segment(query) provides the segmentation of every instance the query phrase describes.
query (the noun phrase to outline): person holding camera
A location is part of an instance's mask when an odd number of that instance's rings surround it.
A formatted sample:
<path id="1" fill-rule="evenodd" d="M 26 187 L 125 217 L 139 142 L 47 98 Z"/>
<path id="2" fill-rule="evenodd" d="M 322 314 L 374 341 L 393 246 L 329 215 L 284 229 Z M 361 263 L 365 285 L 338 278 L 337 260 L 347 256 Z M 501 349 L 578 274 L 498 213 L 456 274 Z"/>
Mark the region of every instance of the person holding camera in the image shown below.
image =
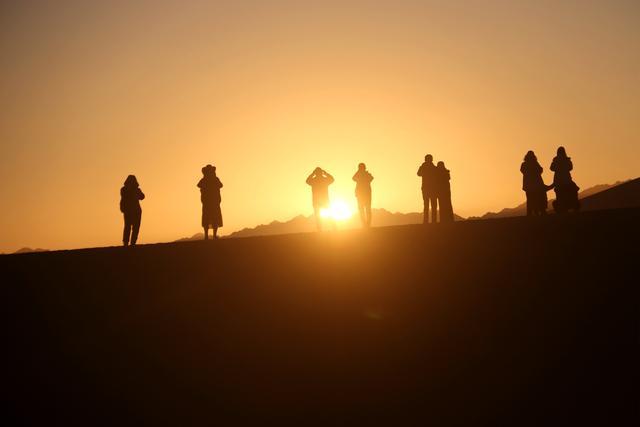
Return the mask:
<path id="1" fill-rule="evenodd" d="M 334 182 L 334 178 L 330 174 L 319 167 L 316 167 L 312 173 L 306 178 L 306 183 L 312 187 L 312 202 L 318 231 L 321 230 L 320 210 L 329 207 L 329 196 L 328 187 Z"/>

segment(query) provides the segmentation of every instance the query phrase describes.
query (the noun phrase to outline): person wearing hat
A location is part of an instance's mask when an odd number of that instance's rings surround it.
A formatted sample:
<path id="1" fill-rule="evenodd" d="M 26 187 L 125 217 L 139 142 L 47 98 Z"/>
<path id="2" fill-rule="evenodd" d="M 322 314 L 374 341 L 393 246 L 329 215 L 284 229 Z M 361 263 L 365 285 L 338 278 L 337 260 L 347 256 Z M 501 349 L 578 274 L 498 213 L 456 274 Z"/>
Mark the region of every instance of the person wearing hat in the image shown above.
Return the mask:
<path id="1" fill-rule="evenodd" d="M 334 178 L 330 174 L 319 167 L 316 167 L 306 180 L 306 183 L 312 187 L 312 201 L 317 228 L 320 232 L 321 228 L 320 209 L 329 207 L 329 198 L 328 187 L 334 182 Z"/>
<path id="2" fill-rule="evenodd" d="M 126 179 L 123 186 L 120 191 L 121 196 L 120 203 L 120 209 L 124 217 L 123 244 L 125 247 L 129 245 L 134 246 L 136 245 L 140 227 L 142 210 L 139 201 L 145 198 L 144 193 L 140 190 L 138 181 L 134 175 L 129 175 Z"/>
<path id="3" fill-rule="evenodd" d="M 213 229 L 213 238 L 218 239 L 217 232 L 218 228 L 223 226 L 223 223 L 220 204 L 221 200 L 220 190 L 223 186 L 216 174 L 216 168 L 209 164 L 202 168 L 203 178 L 199 181 L 197 185 L 200 189 L 202 206 L 202 226 L 204 230 L 204 239 L 209 240 L 208 231 L 211 226 Z"/>

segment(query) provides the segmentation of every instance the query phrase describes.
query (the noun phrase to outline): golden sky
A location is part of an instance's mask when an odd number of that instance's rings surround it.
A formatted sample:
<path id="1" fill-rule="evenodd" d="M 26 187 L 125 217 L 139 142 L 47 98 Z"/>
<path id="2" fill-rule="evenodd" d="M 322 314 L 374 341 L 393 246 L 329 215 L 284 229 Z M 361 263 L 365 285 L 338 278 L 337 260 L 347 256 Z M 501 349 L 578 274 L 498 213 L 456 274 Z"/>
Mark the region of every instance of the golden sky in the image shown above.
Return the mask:
<path id="1" fill-rule="evenodd" d="M 120 244 L 122 220 L 118 205 L 120 187 L 128 174 L 136 174 L 145 194 L 140 243 L 168 241 L 199 232 L 201 207 L 197 185 L 204 164 L 215 164 L 223 184 L 224 235 L 243 227 L 312 213 L 310 190 L 304 180 L 314 167 L 321 166 L 337 178 L 330 194 L 354 204 L 352 176 L 359 162 L 365 162 L 373 175 L 373 206 L 402 212 L 421 211 L 420 181 L 415 172 L 427 152 L 450 168 L 454 210 L 464 217 L 523 203 L 519 165 L 526 151 L 533 148 L 545 169 L 544 180 L 552 181 L 548 168 L 557 146 L 564 145 L 575 164 L 574 178 L 581 188 L 638 176 L 640 143 L 640 2 L 636 1 L 528 1 L 506 0 L 482 1 L 164 1 L 143 1 L 28 1 L 0 3 L 0 252 L 8 252 L 26 246 L 52 249 Z"/>

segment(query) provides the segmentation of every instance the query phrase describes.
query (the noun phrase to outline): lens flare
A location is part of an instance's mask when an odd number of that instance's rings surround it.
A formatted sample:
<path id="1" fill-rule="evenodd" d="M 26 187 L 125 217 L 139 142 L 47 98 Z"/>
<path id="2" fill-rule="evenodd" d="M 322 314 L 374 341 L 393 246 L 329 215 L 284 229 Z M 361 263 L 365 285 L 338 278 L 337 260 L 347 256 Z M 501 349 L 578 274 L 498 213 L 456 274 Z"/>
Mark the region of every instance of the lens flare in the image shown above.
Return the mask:
<path id="1" fill-rule="evenodd" d="M 348 219 L 353 216 L 353 211 L 345 201 L 339 199 L 332 201 L 329 207 L 320 210 L 320 217 L 325 218 L 332 219 L 338 221 L 343 221 Z"/>

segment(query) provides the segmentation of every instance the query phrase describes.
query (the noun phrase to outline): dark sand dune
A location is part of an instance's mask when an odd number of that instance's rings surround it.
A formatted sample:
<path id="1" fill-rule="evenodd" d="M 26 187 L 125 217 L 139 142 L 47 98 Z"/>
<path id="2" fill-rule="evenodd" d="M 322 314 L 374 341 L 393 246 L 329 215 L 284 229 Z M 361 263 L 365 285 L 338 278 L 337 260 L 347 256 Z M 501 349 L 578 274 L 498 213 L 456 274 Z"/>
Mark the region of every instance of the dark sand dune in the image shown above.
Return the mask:
<path id="1" fill-rule="evenodd" d="M 609 209 L 613 207 L 624 208 L 640 207 L 640 178 L 636 178 L 592 195 L 581 200 L 581 210 L 594 210 Z"/>
<path id="2" fill-rule="evenodd" d="M 310 425 L 428 424 L 433 425 L 630 425 L 638 421 L 638 229 L 639 209 L 586 212 L 576 215 L 461 222 L 436 226 L 404 226 L 321 234 L 307 234 L 113 248 L 0 256 L 3 283 L 3 417 L 18 417 L 27 424 L 50 425 L 142 424 L 203 425 Z"/>

